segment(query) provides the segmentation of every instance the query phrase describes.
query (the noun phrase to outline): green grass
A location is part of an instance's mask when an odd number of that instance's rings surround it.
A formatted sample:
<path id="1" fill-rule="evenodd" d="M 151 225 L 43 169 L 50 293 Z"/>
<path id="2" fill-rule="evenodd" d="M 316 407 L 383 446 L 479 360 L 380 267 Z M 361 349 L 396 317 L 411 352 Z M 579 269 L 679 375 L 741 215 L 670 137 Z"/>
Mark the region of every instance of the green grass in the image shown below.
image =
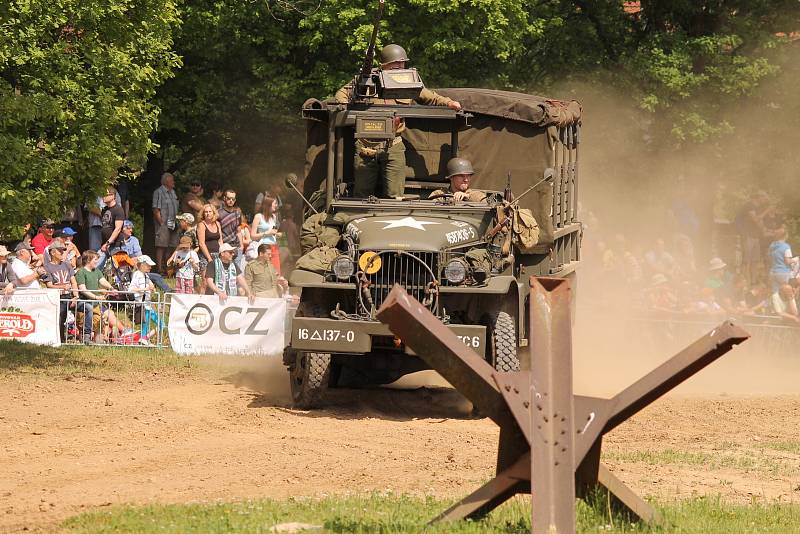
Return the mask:
<path id="1" fill-rule="evenodd" d="M 735 469 L 747 472 L 780 473 L 798 472 L 798 467 L 795 463 L 783 461 L 760 455 L 747 455 L 713 454 L 704 452 L 669 449 L 662 450 L 645 450 L 622 453 L 612 452 L 603 452 L 603 458 L 616 462 L 627 463 L 643 463 L 649 465 L 663 465 L 667 464 L 676 465 L 699 466 L 714 470 L 723 469 Z"/>
<path id="2" fill-rule="evenodd" d="M 530 533 L 530 508 L 526 500 L 519 497 L 504 505 L 482 521 L 464 521 L 427 527 L 426 522 L 445 509 L 451 503 L 433 499 L 390 494 L 372 495 L 317 499 L 262 500 L 233 503 L 173 505 L 121 506 L 102 511 L 85 513 L 68 519 L 61 526 L 65 531 L 81 533 L 108 532 L 164 532 L 169 533 L 268 532 L 273 525 L 295 522 L 319 525 L 318 532 L 371 534 L 376 533 Z M 788 533 L 800 531 L 800 505 L 754 503 L 748 506 L 726 504 L 716 498 L 699 498 L 658 506 L 665 519 L 662 527 L 635 523 L 614 515 L 609 516 L 605 500 L 597 497 L 590 506 L 579 500 L 577 508 L 577 532 L 669 532 L 706 534 L 753 533 Z"/>
<path id="3" fill-rule="evenodd" d="M 768 442 L 764 444 L 764 447 L 775 451 L 786 452 L 800 455 L 800 441 L 786 441 L 782 442 Z"/>
<path id="4" fill-rule="evenodd" d="M 182 371 L 198 368 L 195 360 L 175 354 L 172 350 L 137 347 L 73 346 L 64 345 L 58 348 L 4 340 L 0 342 L 0 376 L 11 374 L 17 376 L 21 375 L 66 376 L 103 375 L 134 372 L 171 371 Z"/>

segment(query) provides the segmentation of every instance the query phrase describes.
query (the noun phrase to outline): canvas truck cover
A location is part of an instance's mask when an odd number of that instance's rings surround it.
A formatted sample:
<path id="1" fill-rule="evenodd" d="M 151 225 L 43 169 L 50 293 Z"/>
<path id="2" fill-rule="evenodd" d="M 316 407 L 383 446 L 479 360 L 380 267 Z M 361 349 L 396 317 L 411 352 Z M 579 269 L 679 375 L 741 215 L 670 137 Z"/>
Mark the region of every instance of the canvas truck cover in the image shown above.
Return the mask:
<path id="1" fill-rule="evenodd" d="M 512 175 L 513 191 L 518 195 L 541 179 L 545 170 L 553 165 L 553 147 L 558 135 L 558 128 L 580 123 L 581 109 L 579 102 L 554 100 L 526 94 L 484 89 L 460 88 L 456 89 L 436 89 L 438 93 L 459 101 L 465 111 L 473 115 L 469 127 L 459 130 L 458 155 L 472 161 L 476 171 L 472 188 L 500 191 L 504 189 L 508 173 Z M 407 180 L 438 181 L 445 183 L 445 167 L 451 152 L 450 125 L 445 121 L 429 119 L 406 119 L 407 130 L 402 134 L 406 146 Z M 327 162 L 327 123 L 320 120 L 307 120 L 306 178 L 305 191 L 308 195 L 317 189 L 324 180 Z M 531 210 L 539 223 L 541 252 L 545 252 L 553 240 L 554 229 L 551 221 L 552 187 L 544 182 L 521 201 L 520 206 Z M 318 100 L 308 100 L 304 107 L 323 107 Z"/>

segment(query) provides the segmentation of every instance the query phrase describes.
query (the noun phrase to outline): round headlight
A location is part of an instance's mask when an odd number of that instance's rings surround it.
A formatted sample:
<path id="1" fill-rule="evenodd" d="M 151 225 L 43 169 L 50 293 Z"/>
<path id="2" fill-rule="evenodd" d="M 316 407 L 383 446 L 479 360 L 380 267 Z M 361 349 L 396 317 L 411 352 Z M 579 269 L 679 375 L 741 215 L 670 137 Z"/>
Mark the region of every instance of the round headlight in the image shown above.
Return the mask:
<path id="1" fill-rule="evenodd" d="M 350 278 L 355 273 L 355 268 L 353 260 L 349 257 L 345 255 L 339 255 L 332 263 L 332 269 L 337 278 L 342 280 Z"/>
<path id="2" fill-rule="evenodd" d="M 450 283 L 457 284 L 464 282 L 467 274 L 467 265 L 462 259 L 453 259 L 446 264 L 444 271 L 444 276 Z"/>

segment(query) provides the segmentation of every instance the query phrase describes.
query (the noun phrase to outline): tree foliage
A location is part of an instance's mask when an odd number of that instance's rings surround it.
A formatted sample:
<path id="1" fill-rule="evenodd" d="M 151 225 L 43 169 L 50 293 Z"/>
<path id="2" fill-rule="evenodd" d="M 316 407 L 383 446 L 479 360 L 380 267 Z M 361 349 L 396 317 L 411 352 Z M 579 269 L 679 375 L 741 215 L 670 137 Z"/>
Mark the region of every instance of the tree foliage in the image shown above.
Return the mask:
<path id="1" fill-rule="evenodd" d="M 70 203 L 97 189 L 121 164 L 137 165 L 156 141 L 163 148 L 155 155 L 173 169 L 190 171 L 202 178 L 232 179 L 296 165 L 303 142 L 296 111 L 306 98 L 328 96 L 354 75 L 362 59 L 378 2 L 363 0 L 183 0 L 83 0 L 14 0 L 0 8 L 0 125 L 0 221 L 26 219 L 36 211 L 54 215 L 59 204 L 47 194 L 57 182 Z M 613 86 L 628 95 L 631 111 L 641 114 L 649 137 L 666 146 L 714 142 L 736 127 L 726 110 L 747 99 L 764 81 L 778 73 L 778 57 L 800 25 L 796 0 L 594 0 L 481 0 L 388 0 L 377 44 L 402 43 L 428 86 L 478 86 L 545 93 L 577 81 Z M 27 200 L 10 203 L 16 194 Z"/>
<path id="2" fill-rule="evenodd" d="M 125 165 L 141 166 L 152 148 L 151 134 L 156 129 L 159 110 L 152 102 L 156 87 L 171 75 L 180 60 L 172 48 L 171 32 L 179 20 L 174 0 L 11 0 L 0 5 L 0 155 L 0 232 L 9 236 L 25 223 L 44 216 L 60 218 L 65 206 L 73 205 L 95 194 L 116 176 L 117 169 Z"/>

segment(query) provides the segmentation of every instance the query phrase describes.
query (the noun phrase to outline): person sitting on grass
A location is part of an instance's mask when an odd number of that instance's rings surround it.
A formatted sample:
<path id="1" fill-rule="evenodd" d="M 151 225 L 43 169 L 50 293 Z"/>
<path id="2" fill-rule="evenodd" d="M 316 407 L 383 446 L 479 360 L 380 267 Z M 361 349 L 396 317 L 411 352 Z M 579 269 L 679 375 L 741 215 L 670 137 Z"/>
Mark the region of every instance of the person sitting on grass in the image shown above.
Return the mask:
<path id="1" fill-rule="evenodd" d="M 103 276 L 98 267 L 100 257 L 98 253 L 92 250 L 86 250 L 82 256 L 82 266 L 75 275 L 82 299 L 99 302 L 93 306 L 85 302 L 79 302 L 79 311 L 84 311 L 84 342 L 91 342 L 92 322 L 93 314 L 96 314 L 106 328 L 101 329 L 99 323 L 94 330 L 94 342 L 99 343 L 105 342 L 109 338 L 113 338 L 120 335 L 124 332 L 124 327 L 108 304 L 103 304 L 102 301 L 108 300 L 109 293 L 102 293 L 101 289 L 113 292 L 113 286 Z M 91 313 L 85 309 L 90 307 Z M 86 321 L 89 323 L 87 329 Z M 87 330 L 89 334 L 87 339 Z"/>
<path id="2" fill-rule="evenodd" d="M 173 266 L 176 270 L 176 277 L 175 292 L 181 294 L 190 294 L 194 293 L 194 282 L 195 272 L 199 270 L 199 259 L 196 252 L 192 248 L 191 238 L 187 236 L 181 237 L 177 248 L 170 257 L 167 262 L 167 266 Z"/>

